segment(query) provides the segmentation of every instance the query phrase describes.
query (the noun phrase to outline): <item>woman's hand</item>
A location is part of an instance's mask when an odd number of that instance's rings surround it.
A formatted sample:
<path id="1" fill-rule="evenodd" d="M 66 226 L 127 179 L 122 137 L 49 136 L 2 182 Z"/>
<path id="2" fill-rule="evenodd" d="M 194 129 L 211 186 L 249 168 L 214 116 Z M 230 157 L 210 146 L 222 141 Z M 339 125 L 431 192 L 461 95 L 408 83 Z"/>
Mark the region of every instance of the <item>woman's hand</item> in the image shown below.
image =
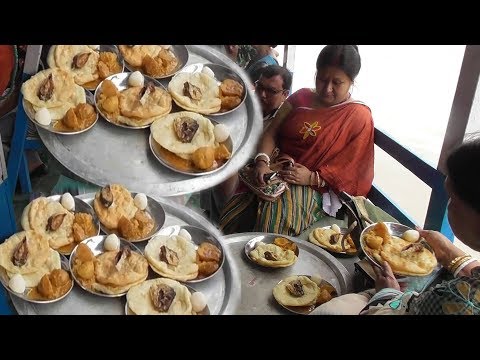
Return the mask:
<path id="1" fill-rule="evenodd" d="M 268 165 L 263 161 L 257 161 L 255 165 L 255 173 L 254 171 L 256 181 L 258 185 L 262 186 L 266 185 L 265 181 L 264 180 L 264 175 L 270 173 L 271 171 Z"/>
<path id="2" fill-rule="evenodd" d="M 310 182 L 312 172 L 308 168 L 296 162 L 293 166 L 288 167 L 283 170 L 279 171 L 279 175 L 281 175 L 283 179 L 289 183 L 297 185 L 311 185 Z"/>
<path id="3" fill-rule="evenodd" d="M 397 290 L 402 291 L 400 285 L 395 277 L 391 268 L 389 264 L 385 261 L 383 261 L 381 270 L 377 265 L 372 265 L 374 271 L 377 277 L 375 283 L 375 287 L 377 292 L 385 288 L 392 288 Z"/>
<path id="4" fill-rule="evenodd" d="M 465 252 L 458 248 L 447 238 L 438 231 L 428 230 L 423 230 L 417 226 L 417 231 L 419 231 L 420 236 L 423 237 L 432 248 L 438 261 L 443 267 L 447 267 L 452 260 L 457 257 L 465 254 Z"/>

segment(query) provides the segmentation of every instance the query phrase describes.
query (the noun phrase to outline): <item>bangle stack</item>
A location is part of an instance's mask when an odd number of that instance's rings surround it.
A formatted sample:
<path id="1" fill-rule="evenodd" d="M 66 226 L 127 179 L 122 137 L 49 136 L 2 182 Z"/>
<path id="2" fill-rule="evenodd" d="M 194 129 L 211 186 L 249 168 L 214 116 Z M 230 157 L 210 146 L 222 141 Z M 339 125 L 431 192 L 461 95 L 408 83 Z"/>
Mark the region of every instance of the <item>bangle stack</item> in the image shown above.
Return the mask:
<path id="1" fill-rule="evenodd" d="M 463 270 L 466 266 L 475 261 L 477 260 L 475 259 L 470 256 L 463 258 L 463 260 L 459 263 L 461 264 L 458 264 L 453 272 L 453 276 L 456 277 L 457 277 L 461 270 Z"/>
<path id="2" fill-rule="evenodd" d="M 270 167 L 270 158 L 268 154 L 264 153 L 259 153 L 255 156 L 254 161 L 254 163 L 257 163 L 257 159 L 262 156 L 266 158 L 267 159 L 261 159 L 261 161 L 265 161 L 268 167 L 269 165 Z"/>
<path id="3" fill-rule="evenodd" d="M 471 255 L 466 254 L 456 257 L 452 260 L 451 261 L 446 268 L 449 272 L 454 273 L 457 268 L 465 262 L 471 259 L 473 257 L 469 256 Z"/>

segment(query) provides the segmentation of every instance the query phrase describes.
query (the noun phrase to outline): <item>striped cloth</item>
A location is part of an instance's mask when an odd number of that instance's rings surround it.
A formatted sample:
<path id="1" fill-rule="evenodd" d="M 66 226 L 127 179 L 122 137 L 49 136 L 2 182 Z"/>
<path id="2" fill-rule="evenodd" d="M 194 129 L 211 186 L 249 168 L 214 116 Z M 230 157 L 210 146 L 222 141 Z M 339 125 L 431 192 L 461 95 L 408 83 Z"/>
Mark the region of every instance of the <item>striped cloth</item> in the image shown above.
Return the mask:
<path id="1" fill-rule="evenodd" d="M 317 221 L 325 215 L 322 209 L 322 198 L 321 194 L 310 187 L 290 184 L 290 190 L 285 191 L 276 201 L 271 202 L 259 200 L 256 195 L 250 192 L 235 195 L 227 204 L 220 218 L 220 229 L 226 234 L 256 231 L 263 232 L 276 233 L 293 236 L 297 236 L 312 224 Z"/>

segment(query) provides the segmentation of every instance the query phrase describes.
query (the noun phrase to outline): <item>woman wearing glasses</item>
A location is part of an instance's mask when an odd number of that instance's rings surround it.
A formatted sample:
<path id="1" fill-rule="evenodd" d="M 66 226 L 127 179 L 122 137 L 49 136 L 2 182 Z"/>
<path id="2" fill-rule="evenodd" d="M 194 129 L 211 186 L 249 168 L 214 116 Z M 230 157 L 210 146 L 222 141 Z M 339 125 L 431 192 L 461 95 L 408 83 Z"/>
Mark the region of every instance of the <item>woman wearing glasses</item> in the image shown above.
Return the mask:
<path id="1" fill-rule="evenodd" d="M 364 104 L 352 99 L 350 89 L 361 67 L 361 61 L 357 46 L 351 45 L 328 45 L 322 49 L 317 59 L 316 89 L 300 89 L 289 97 L 282 105 L 265 131 L 257 147 L 258 152 L 255 158 L 255 174 L 259 185 L 265 185 L 265 175 L 270 173 L 270 158 L 277 147 L 281 154 L 290 155 L 295 161 L 294 165 L 278 173 L 289 183 L 289 189 L 274 201 L 261 201 L 250 191 L 236 194 L 226 205 L 219 225 L 225 234 L 245 231 L 257 231 L 297 235 L 325 215 L 323 202 L 332 201 L 336 193 L 344 191 L 355 196 L 367 194 L 372 186 L 374 163 L 374 127 L 370 109 Z"/>

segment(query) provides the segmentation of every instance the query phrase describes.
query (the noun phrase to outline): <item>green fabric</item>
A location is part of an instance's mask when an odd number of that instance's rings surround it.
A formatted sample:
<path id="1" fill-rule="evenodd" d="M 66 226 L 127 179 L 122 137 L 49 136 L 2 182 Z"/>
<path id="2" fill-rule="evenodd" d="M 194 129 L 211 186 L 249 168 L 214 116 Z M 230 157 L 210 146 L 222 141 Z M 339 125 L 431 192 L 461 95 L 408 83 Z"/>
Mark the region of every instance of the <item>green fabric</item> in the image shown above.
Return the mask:
<path id="1" fill-rule="evenodd" d="M 66 192 L 70 192 L 73 196 L 88 193 L 96 192 L 102 188 L 100 187 L 89 183 L 77 181 L 67 177 L 63 175 L 60 175 L 58 180 L 56 184 L 53 188 L 51 194 L 62 194 Z"/>

